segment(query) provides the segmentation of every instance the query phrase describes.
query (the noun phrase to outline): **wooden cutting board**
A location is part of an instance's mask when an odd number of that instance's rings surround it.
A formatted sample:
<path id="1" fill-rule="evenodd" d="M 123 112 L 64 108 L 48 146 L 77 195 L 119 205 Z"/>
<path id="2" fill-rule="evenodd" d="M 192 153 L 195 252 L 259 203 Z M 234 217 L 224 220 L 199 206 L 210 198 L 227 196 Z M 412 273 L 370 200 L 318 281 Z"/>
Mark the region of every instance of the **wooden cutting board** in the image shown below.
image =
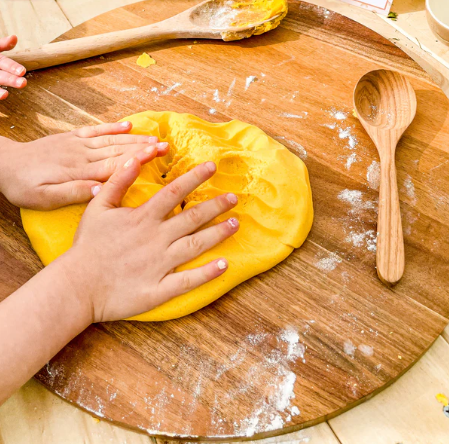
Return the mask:
<path id="1" fill-rule="evenodd" d="M 304 2 L 294 1 L 280 29 L 239 42 L 197 41 L 164 42 L 30 74 L 27 89 L 13 92 L 8 100 L 0 105 L 0 133 L 22 142 L 87 124 L 113 121 L 147 109 L 189 112 L 214 122 L 238 119 L 257 125 L 304 160 L 310 172 L 316 218 L 311 234 L 305 244 L 277 267 L 248 281 L 203 310 L 179 320 L 161 323 L 118 322 L 93 325 L 72 342 L 35 376 L 42 384 L 68 401 L 100 417 L 156 436 L 216 439 L 263 437 L 293 431 L 333 417 L 375 394 L 399 377 L 425 352 L 449 321 L 449 102 L 417 64 L 387 40 L 351 20 Z M 417 118 L 401 140 L 397 153 L 398 175 L 405 240 L 406 270 L 403 280 L 391 290 L 381 284 L 375 274 L 375 250 L 378 156 L 375 148 L 352 113 L 352 91 L 361 75 L 375 68 L 392 68 L 407 75 L 416 90 L 418 102 Z M 41 268 L 22 230 L 18 210 L 2 199 L 0 222 L 0 300 L 6 297 Z M 151 0 L 111 11 L 69 31 L 62 40 L 142 25 L 169 17 L 197 3 L 192 0 L 165 0 L 163 9 L 160 1 Z M 146 70 L 136 65 L 136 59 L 144 50 L 158 62 Z"/>

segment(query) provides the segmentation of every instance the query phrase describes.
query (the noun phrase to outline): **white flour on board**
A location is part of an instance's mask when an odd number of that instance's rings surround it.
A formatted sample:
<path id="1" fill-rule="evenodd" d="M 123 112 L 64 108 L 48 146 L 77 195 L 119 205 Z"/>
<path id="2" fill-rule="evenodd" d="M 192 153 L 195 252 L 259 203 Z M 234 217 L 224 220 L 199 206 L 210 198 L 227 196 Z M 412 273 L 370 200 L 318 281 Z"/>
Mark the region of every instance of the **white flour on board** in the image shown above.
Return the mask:
<path id="1" fill-rule="evenodd" d="M 363 193 L 358 190 L 353 190 L 345 189 L 339 193 L 338 198 L 342 201 L 348 203 L 351 207 L 350 213 L 356 214 L 364 210 L 376 209 L 375 202 L 371 201 L 365 201 L 363 198 Z"/>
<path id="2" fill-rule="evenodd" d="M 415 205 L 417 201 L 415 193 L 415 188 L 414 184 L 410 175 L 407 175 L 407 176 L 404 182 L 404 186 L 406 191 L 407 196 L 410 198 L 412 206 L 413 205 Z"/>
<path id="3" fill-rule="evenodd" d="M 369 187 L 374 190 L 378 190 L 379 189 L 380 181 L 380 163 L 374 160 L 370 165 L 367 170 L 367 179 Z"/>
<path id="4" fill-rule="evenodd" d="M 364 356 L 365 356 L 369 357 L 374 355 L 373 347 L 364 344 L 360 344 L 358 347 L 358 348 Z"/>
<path id="5" fill-rule="evenodd" d="M 343 345 L 344 352 L 348 355 L 352 357 L 353 356 L 356 349 L 356 347 L 352 342 L 351 340 L 346 340 Z"/>
<path id="6" fill-rule="evenodd" d="M 328 112 L 334 119 L 339 120 L 345 120 L 348 116 L 349 113 L 342 111 L 334 109 L 336 108 L 331 108 Z"/>
<path id="7" fill-rule="evenodd" d="M 334 253 L 330 251 L 329 255 L 321 258 L 315 263 L 315 266 L 319 269 L 326 272 L 333 271 L 338 265 L 338 264 L 342 262 L 342 259 Z"/>
<path id="8" fill-rule="evenodd" d="M 249 86 L 254 82 L 258 80 L 256 76 L 249 76 L 246 78 L 245 87 L 245 91 L 248 90 Z"/>
<path id="9" fill-rule="evenodd" d="M 303 110 L 302 114 L 293 114 L 285 112 L 283 112 L 279 115 L 282 117 L 298 119 L 303 119 L 307 117 L 308 116 L 308 112 L 304 111 Z"/>
<path id="10" fill-rule="evenodd" d="M 345 241 L 351 244 L 355 247 L 360 247 L 365 246 L 368 251 L 372 252 L 376 252 L 377 246 L 377 234 L 374 230 L 370 230 L 359 232 L 352 230 L 352 227 L 350 227 L 351 231 L 345 239 Z"/>

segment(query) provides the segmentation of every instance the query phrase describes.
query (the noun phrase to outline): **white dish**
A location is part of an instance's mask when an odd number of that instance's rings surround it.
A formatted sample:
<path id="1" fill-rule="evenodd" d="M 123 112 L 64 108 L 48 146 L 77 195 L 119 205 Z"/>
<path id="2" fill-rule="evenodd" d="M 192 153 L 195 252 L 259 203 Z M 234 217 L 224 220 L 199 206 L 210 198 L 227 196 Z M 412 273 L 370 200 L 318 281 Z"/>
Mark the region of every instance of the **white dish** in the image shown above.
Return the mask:
<path id="1" fill-rule="evenodd" d="M 431 29 L 440 40 L 449 45 L 449 0 L 426 0 L 427 20 Z"/>

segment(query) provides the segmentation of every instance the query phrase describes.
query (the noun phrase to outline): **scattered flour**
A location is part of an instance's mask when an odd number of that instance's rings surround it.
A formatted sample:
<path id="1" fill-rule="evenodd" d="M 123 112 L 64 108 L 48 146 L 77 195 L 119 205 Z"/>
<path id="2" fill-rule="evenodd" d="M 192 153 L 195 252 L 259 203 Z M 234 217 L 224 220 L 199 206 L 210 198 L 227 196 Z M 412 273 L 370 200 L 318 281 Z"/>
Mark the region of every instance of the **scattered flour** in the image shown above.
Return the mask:
<path id="1" fill-rule="evenodd" d="M 377 246 L 377 233 L 373 230 L 368 230 L 363 232 L 359 232 L 351 231 L 349 235 L 346 237 L 345 241 L 352 244 L 353 246 L 358 247 L 366 246 L 366 249 L 371 252 L 376 252 Z"/>
<path id="2" fill-rule="evenodd" d="M 345 189 L 339 193 L 338 198 L 343 201 L 351 205 L 351 213 L 354 214 L 363 210 L 370 209 L 375 209 L 375 203 L 371 201 L 364 201 L 362 192 L 358 190 L 353 190 Z"/>
<path id="3" fill-rule="evenodd" d="M 209 113 L 212 114 L 216 114 L 217 110 L 215 108 L 211 108 L 210 110 L 209 108 Z"/>
<path id="4" fill-rule="evenodd" d="M 220 98 L 218 89 L 217 88 L 214 92 L 213 96 L 213 100 L 216 102 L 220 102 Z"/>
<path id="5" fill-rule="evenodd" d="M 291 328 L 285 330 L 281 333 L 280 338 L 282 341 L 288 344 L 288 348 L 286 357 L 290 361 L 299 358 L 303 359 L 304 357 L 305 349 L 304 345 L 299 342 L 299 335 L 297 331 Z"/>
<path id="6" fill-rule="evenodd" d="M 234 78 L 230 85 L 228 90 L 227 95 L 228 96 L 230 97 L 232 94 L 233 89 L 235 86 L 236 82 L 236 78 Z"/>
<path id="7" fill-rule="evenodd" d="M 329 110 L 330 115 L 337 120 L 346 120 L 346 117 L 347 119 L 349 113 L 342 111 L 336 110 L 335 108 L 331 108 L 331 110 Z"/>
<path id="8" fill-rule="evenodd" d="M 167 95 L 176 88 L 182 85 L 181 83 L 177 82 L 171 86 L 166 88 L 165 91 L 161 92 L 161 95 Z"/>
<path id="9" fill-rule="evenodd" d="M 373 356 L 374 352 L 373 347 L 364 344 L 360 344 L 358 347 L 358 348 L 364 356 L 369 356 L 367 357 Z"/>
<path id="10" fill-rule="evenodd" d="M 338 264 L 342 262 L 342 259 L 334 253 L 332 252 L 326 257 L 324 257 L 318 260 L 315 264 L 317 268 L 323 271 L 327 272 L 335 270 Z"/>
<path id="11" fill-rule="evenodd" d="M 407 175 L 407 176 L 404 182 L 404 186 L 406 191 L 407 196 L 410 198 L 412 206 L 413 205 L 415 205 L 417 201 L 415 193 L 415 188 L 414 184 L 410 175 Z"/>
<path id="12" fill-rule="evenodd" d="M 367 179 L 369 187 L 374 190 L 378 190 L 379 189 L 380 181 L 380 163 L 374 160 L 368 168 L 367 173 Z"/>
<path id="13" fill-rule="evenodd" d="M 346 161 L 345 168 L 348 170 L 350 170 L 351 167 L 354 163 L 359 161 L 356 153 L 352 153 L 351 155 L 347 156 Z"/>
<path id="14" fill-rule="evenodd" d="M 352 342 L 351 340 L 346 340 L 343 345 L 344 352 L 348 355 L 352 357 L 354 355 L 356 348 L 356 347 Z"/>
<path id="15" fill-rule="evenodd" d="M 256 76 L 248 76 L 246 79 L 245 87 L 245 91 L 248 90 L 249 86 L 254 82 L 256 82 L 258 80 Z"/>
<path id="16" fill-rule="evenodd" d="M 352 150 L 354 150 L 357 146 L 359 142 L 356 136 L 352 134 L 352 129 L 354 128 L 348 127 L 344 129 L 343 128 L 339 128 L 338 133 L 339 131 L 339 138 L 342 139 L 347 139 L 348 146 L 347 147 Z"/>
<path id="17" fill-rule="evenodd" d="M 307 117 L 308 113 L 308 112 L 303 111 L 305 112 L 302 112 L 302 115 L 294 114 L 283 112 L 279 115 L 282 117 L 290 118 L 303 119 Z"/>

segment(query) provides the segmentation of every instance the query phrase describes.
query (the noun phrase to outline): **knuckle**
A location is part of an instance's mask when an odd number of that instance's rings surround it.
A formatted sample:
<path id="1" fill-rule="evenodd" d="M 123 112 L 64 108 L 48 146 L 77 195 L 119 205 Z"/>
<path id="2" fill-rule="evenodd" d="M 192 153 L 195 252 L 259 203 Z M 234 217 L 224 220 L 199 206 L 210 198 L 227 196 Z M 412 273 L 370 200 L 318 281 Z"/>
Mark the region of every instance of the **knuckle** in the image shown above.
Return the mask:
<path id="1" fill-rule="evenodd" d="M 188 249 L 192 251 L 195 254 L 200 254 L 203 250 L 203 242 L 195 235 L 193 235 L 188 238 Z"/>
<path id="2" fill-rule="evenodd" d="M 115 158 L 109 158 L 104 161 L 105 170 L 108 172 L 115 171 L 117 167 L 117 162 Z"/>
<path id="3" fill-rule="evenodd" d="M 189 208 L 188 215 L 190 219 L 193 223 L 194 225 L 199 226 L 202 222 L 202 215 L 200 210 L 195 207 Z"/>
<path id="4" fill-rule="evenodd" d="M 113 156 L 117 156 L 123 154 L 122 148 L 118 145 L 115 145 L 111 146 L 111 153 Z"/>
<path id="5" fill-rule="evenodd" d="M 174 182 L 171 183 L 171 184 L 167 186 L 167 191 L 173 196 L 178 199 L 182 198 L 182 188 L 178 183 Z"/>
<path id="6" fill-rule="evenodd" d="M 182 276 L 182 280 L 181 285 L 183 291 L 185 292 L 189 291 L 192 287 L 192 280 L 188 272 Z"/>

